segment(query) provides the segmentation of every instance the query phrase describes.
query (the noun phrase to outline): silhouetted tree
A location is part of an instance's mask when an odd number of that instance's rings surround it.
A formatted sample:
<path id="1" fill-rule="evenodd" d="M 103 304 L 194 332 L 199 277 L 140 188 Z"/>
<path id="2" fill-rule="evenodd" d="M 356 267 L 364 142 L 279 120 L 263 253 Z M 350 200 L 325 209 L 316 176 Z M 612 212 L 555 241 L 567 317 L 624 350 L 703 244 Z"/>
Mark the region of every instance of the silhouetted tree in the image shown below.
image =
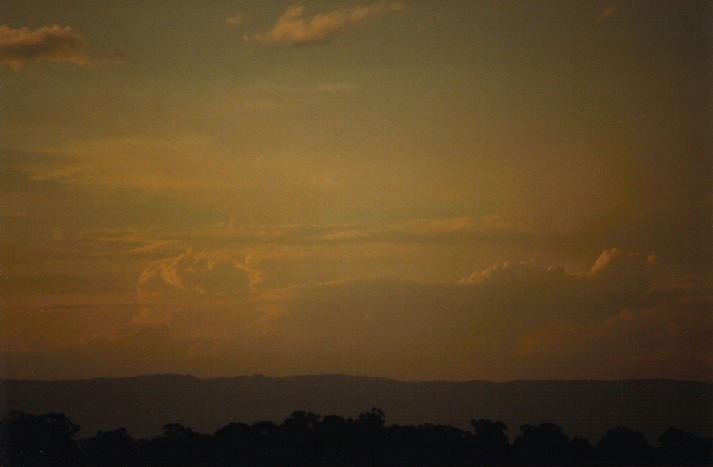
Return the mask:
<path id="1" fill-rule="evenodd" d="M 152 438 L 135 440 L 123 428 L 100 432 L 78 444 L 74 438 L 79 429 L 63 414 L 30 415 L 22 412 L 12 412 L 0 422 L 0 466 L 141 466 L 152 467 L 175 466 L 271 466 L 275 465 L 394 466 L 523 465 L 673 465 L 713 465 L 712 441 L 674 428 L 667 429 L 659 438 L 659 445 L 654 451 L 642 434 L 625 427 L 609 430 L 594 449 L 587 440 L 575 438 L 571 441 L 556 424 L 546 423 L 522 425 L 511 447 L 506 433 L 507 427 L 503 422 L 484 419 L 471 421 L 473 433 L 447 425 L 425 424 L 414 426 L 385 425 L 385 413 L 376 407 L 353 420 L 334 415 L 322 416 L 309 412 L 295 411 L 279 425 L 268 421 L 251 424 L 231 423 L 218 430 L 212 436 L 199 433 L 179 423 L 165 424 L 161 435 Z"/>
<path id="2" fill-rule="evenodd" d="M 500 421 L 494 421 L 487 419 L 471 420 L 470 423 L 474 430 L 474 435 L 472 441 L 475 457 L 482 462 L 487 463 L 502 463 L 508 453 L 509 447 L 509 440 L 506 432 L 508 428 L 504 422 Z"/>
<path id="3" fill-rule="evenodd" d="M 521 432 L 513 442 L 513 447 L 516 455 L 523 462 L 534 463 L 540 465 L 562 463 L 568 462 L 570 442 L 568 437 L 564 434 L 559 426 L 551 423 L 541 423 L 537 425 L 523 425 L 520 429 Z"/>
<path id="4" fill-rule="evenodd" d="M 464 431 L 454 427 L 446 425 L 425 424 L 417 426 L 417 437 L 415 445 L 413 448 L 418 455 L 418 463 L 426 465 L 453 465 L 462 464 L 468 460 L 468 442 L 470 439 L 470 434 Z"/>
<path id="5" fill-rule="evenodd" d="M 385 426 L 385 415 L 383 411 L 378 408 L 372 407 L 370 411 L 360 414 L 356 421 L 356 425 L 360 427 L 364 428 L 368 430 L 377 431 L 381 429 Z"/>
<path id="6" fill-rule="evenodd" d="M 385 422 L 385 414 L 381 409 L 373 407 L 369 411 L 361 414 L 353 424 L 356 436 L 354 448 L 356 454 L 363 459 L 369 459 L 373 464 L 383 449 Z"/>
<path id="7" fill-rule="evenodd" d="M 351 448 L 351 434 L 353 427 L 353 420 L 344 418 L 337 415 L 325 415 L 316 427 L 316 436 L 320 451 L 320 458 L 323 464 L 328 465 L 338 465 L 345 462 Z"/>
<path id="8" fill-rule="evenodd" d="M 314 413 L 302 411 L 295 411 L 286 419 L 285 419 L 280 427 L 281 439 L 284 454 L 291 463 L 306 464 L 309 460 L 314 461 L 317 457 L 317 437 L 316 428 L 322 416 Z"/>
<path id="9" fill-rule="evenodd" d="M 122 427 L 111 431 L 98 431 L 94 437 L 84 440 L 81 444 L 83 450 L 90 465 L 127 465 L 131 462 L 135 440 L 127 433 L 126 428 Z"/>
<path id="10" fill-rule="evenodd" d="M 251 442 L 253 429 L 248 425 L 243 423 L 230 423 L 215 432 L 214 437 L 216 445 L 216 457 L 221 465 L 239 465 L 244 463 L 249 459 L 252 454 L 252 447 Z"/>
<path id="11" fill-rule="evenodd" d="M 74 438 L 80 427 L 71 423 L 70 419 L 64 414 L 52 413 L 36 416 L 19 411 L 11 411 L 3 422 L 4 428 L 0 432 L 4 432 L 1 449 L 5 457 L 4 461 L 8 465 L 44 465 L 48 466 L 63 465 L 76 465 L 79 460 L 80 451 L 77 442 Z"/>
<path id="12" fill-rule="evenodd" d="M 607 463 L 632 465 L 637 464 L 648 464 L 651 460 L 652 448 L 647 442 L 643 434 L 625 427 L 618 427 L 608 431 L 605 435 L 598 443 L 596 447 L 596 451 L 599 458 Z"/>
<path id="13" fill-rule="evenodd" d="M 252 424 L 251 450 L 254 463 L 266 465 L 272 464 L 273 465 L 277 464 L 280 457 L 279 431 L 279 426 L 270 421 L 260 421 Z"/>
<path id="14" fill-rule="evenodd" d="M 178 465 L 182 466 L 197 465 L 213 465 L 215 462 L 213 438 L 207 435 L 197 433 L 179 423 L 169 423 L 163 426 L 163 435 L 152 439 L 150 443 L 150 447 L 153 454 L 150 458 L 154 465 Z"/>
<path id="15" fill-rule="evenodd" d="M 594 449 L 589 441 L 586 439 L 575 437 L 571 440 L 569 449 L 571 460 L 573 465 L 585 465 L 593 460 L 594 453 Z"/>
<path id="16" fill-rule="evenodd" d="M 692 434 L 673 427 L 669 427 L 659 438 L 659 446 L 657 458 L 664 463 L 682 465 L 709 465 L 713 464 L 713 444 L 710 439 L 704 439 Z"/>

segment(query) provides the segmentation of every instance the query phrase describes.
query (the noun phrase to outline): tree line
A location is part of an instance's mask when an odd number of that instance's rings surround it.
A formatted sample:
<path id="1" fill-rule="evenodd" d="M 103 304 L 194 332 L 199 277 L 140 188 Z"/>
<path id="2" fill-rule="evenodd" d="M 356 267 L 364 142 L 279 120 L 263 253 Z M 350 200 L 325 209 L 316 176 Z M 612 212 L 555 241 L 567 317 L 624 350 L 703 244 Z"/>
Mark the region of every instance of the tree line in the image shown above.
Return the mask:
<path id="1" fill-rule="evenodd" d="M 594 445 L 582 438 L 569 438 L 559 426 L 551 423 L 527 424 L 520 427 L 519 434 L 510 442 L 505 423 L 486 419 L 471 419 L 469 431 L 441 424 L 401 425 L 386 425 L 385 413 L 376 407 L 353 419 L 335 415 L 323 415 L 297 410 L 279 424 L 267 421 L 248 424 L 236 422 L 224 426 L 211 435 L 199 433 L 179 423 L 166 423 L 160 436 L 136 440 L 123 428 L 97 432 L 93 437 L 78 439 L 79 428 L 64 414 L 51 413 L 37 416 L 14 410 L 0 420 L 0 466 L 243 466 L 292 465 L 359 466 L 516 465 L 713 465 L 713 440 L 671 427 L 661 434 L 655 447 L 649 444 L 642 433 L 623 427 L 611 429 Z"/>

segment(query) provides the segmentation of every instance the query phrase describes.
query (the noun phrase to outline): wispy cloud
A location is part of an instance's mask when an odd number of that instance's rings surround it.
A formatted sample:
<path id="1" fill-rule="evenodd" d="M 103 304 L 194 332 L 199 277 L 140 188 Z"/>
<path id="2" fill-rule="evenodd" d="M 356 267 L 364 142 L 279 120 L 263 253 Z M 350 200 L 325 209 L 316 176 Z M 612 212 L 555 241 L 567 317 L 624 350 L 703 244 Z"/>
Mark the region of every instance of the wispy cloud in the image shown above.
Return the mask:
<path id="1" fill-rule="evenodd" d="M 15 29 L 5 25 L 0 25 L 0 62 L 5 63 L 18 70 L 32 62 L 39 61 L 50 61 L 85 66 L 93 63 L 86 51 L 87 40 L 69 26 L 61 27 L 57 25 L 46 26 L 33 30 L 26 27 Z"/>
<path id="2" fill-rule="evenodd" d="M 238 14 L 227 17 L 224 22 L 225 26 L 229 28 L 238 27 L 245 23 L 249 18 L 247 14 L 238 13 Z"/>
<path id="3" fill-rule="evenodd" d="M 614 14 L 615 10 L 615 6 L 613 5 L 608 5 L 608 6 L 604 8 L 596 18 L 595 21 L 597 22 L 601 22 L 606 20 Z"/>
<path id="4" fill-rule="evenodd" d="M 244 38 L 246 42 L 251 42 L 263 45 L 274 44 L 285 44 L 302 45 L 315 44 L 327 42 L 346 29 L 364 22 L 370 19 L 379 17 L 391 12 L 405 9 L 405 5 L 401 2 L 395 1 L 393 2 L 383 2 L 376 4 L 336 10 L 316 15 L 311 18 L 304 18 L 304 5 L 298 4 L 288 7 L 272 28 L 268 31 L 252 35 L 246 34 Z"/>
<path id="5" fill-rule="evenodd" d="M 316 87 L 316 91 L 322 93 L 334 93 L 354 90 L 358 86 L 354 83 L 350 82 L 326 82 L 320 84 Z"/>

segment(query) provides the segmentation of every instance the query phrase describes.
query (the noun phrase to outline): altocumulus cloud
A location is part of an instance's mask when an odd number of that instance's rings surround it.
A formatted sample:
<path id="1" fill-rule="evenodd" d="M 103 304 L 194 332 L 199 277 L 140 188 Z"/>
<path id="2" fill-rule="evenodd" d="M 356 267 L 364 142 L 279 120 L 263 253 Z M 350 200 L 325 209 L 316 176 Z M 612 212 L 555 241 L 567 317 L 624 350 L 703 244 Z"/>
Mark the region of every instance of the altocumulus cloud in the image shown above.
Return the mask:
<path id="1" fill-rule="evenodd" d="M 403 10 L 405 6 L 402 2 L 394 1 L 392 2 L 383 2 L 376 4 L 336 10 L 316 15 L 308 19 L 304 17 L 304 6 L 300 4 L 293 5 L 287 9 L 270 30 L 252 35 L 246 34 L 244 38 L 246 42 L 252 42 L 263 45 L 274 44 L 285 44 L 302 45 L 322 43 L 330 40 L 346 29 L 364 22 L 370 19 L 382 16 L 393 11 Z"/>
<path id="2" fill-rule="evenodd" d="M 45 26 L 35 30 L 24 27 L 15 29 L 5 25 L 0 25 L 0 62 L 5 63 L 17 70 L 31 62 L 40 61 L 49 61 L 81 65 L 88 65 L 92 62 L 86 51 L 86 40 L 69 26 L 61 27 L 57 25 Z"/>

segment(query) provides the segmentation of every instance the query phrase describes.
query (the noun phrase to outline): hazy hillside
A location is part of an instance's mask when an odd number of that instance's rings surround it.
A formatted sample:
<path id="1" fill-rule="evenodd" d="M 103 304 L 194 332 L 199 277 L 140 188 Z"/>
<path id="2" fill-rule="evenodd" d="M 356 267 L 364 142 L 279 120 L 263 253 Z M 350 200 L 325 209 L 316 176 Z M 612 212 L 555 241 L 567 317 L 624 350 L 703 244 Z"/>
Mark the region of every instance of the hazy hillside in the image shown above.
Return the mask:
<path id="1" fill-rule="evenodd" d="M 526 423 L 552 422 L 561 426 L 567 435 L 588 438 L 594 443 L 609 429 L 622 425 L 642 431 L 652 444 L 669 425 L 706 437 L 713 436 L 713 386 L 709 383 L 662 380 L 618 381 L 521 381 L 498 383 L 477 381 L 457 382 L 404 382 L 387 379 L 331 375 L 272 378 L 257 376 L 201 379 L 189 376 L 158 375 L 127 378 L 106 378 L 72 381 L 34 381 L 8 380 L 0 383 L 4 411 L 15 409 L 32 413 L 63 412 L 82 427 L 80 436 L 89 437 L 99 430 L 110 430 L 124 425 L 135 438 L 160 434 L 163 423 L 178 422 L 203 433 L 211 433 L 230 422 L 281 421 L 296 409 L 353 417 L 375 406 L 384 410 L 388 424 L 442 423 L 465 428 L 471 418 L 501 419 L 510 427 L 511 438 L 517 433 L 520 425 Z"/>

